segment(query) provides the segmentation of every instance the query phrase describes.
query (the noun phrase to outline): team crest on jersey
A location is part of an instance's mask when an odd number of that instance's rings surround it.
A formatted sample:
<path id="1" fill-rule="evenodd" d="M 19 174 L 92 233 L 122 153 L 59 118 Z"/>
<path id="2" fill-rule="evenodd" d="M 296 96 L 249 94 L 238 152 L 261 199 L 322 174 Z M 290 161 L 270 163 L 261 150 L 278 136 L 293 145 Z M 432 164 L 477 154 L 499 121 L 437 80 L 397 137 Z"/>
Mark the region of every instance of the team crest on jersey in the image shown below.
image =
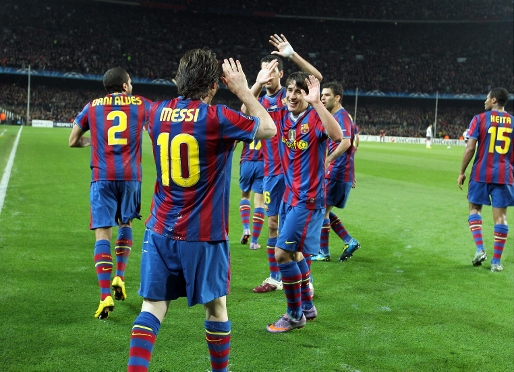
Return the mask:
<path id="1" fill-rule="evenodd" d="M 289 130 L 288 135 L 288 140 L 291 141 L 295 141 L 296 139 L 296 131 L 292 130 Z"/>
<path id="2" fill-rule="evenodd" d="M 301 133 L 303 134 L 307 134 L 309 131 L 309 127 L 308 123 L 304 124 L 301 124 Z"/>

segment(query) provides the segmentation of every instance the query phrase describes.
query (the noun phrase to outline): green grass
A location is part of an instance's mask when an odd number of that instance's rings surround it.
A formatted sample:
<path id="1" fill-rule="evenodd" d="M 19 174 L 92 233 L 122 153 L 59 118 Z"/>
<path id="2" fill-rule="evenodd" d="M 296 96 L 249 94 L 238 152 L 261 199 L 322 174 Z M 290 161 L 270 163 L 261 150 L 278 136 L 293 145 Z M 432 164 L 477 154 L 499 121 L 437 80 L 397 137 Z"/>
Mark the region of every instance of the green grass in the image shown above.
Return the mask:
<path id="1" fill-rule="evenodd" d="M 471 266 L 474 246 L 467 224 L 468 209 L 465 191 L 458 190 L 457 179 L 463 148 L 440 146 L 427 150 L 421 145 L 363 142 L 356 157 L 357 183 L 345 210 L 336 210 L 350 233 L 361 242 L 362 247 L 349 262 L 314 262 L 312 266 L 319 317 L 303 329 L 284 334 L 269 334 L 264 328 L 286 310 L 284 292 L 257 295 L 250 291 L 268 275 L 266 250 L 252 251 L 238 243 L 241 231 L 238 210 L 238 151 L 234 157 L 231 200 L 232 287 L 228 300 L 229 315 L 233 324 L 230 365 L 232 372 L 303 371 L 514 371 L 514 234 L 507 241 L 502 261 L 504 273 L 490 273 L 488 262 L 477 268 Z M 134 222 L 134 245 L 126 273 L 128 300 L 119 304 L 107 321 L 99 321 L 92 316 L 98 304 L 98 289 L 93 264 L 94 235 L 89 229 L 89 149 L 69 149 L 67 142 L 69 130 L 24 127 L 21 136 L 0 222 L 0 313 L 3 325 L 0 335 L 0 371 L 126 371 L 131 326 L 140 309 L 141 301 L 137 294 L 143 222 Z M 190 309 L 182 299 L 173 303 L 159 333 L 150 367 L 151 371 L 207 371 L 209 366 L 203 326 L 204 312 L 200 305 Z M 145 135 L 144 150 L 143 217 L 148 216 L 155 174 L 149 141 Z M 19 127 L 0 125 L 0 159 L 0 174 L 4 169 Z M 484 207 L 484 241 L 491 257 L 493 238 L 491 208 Z M 341 255 L 342 244 L 332 232 L 330 243 L 333 257 Z M 264 244 L 267 233 L 265 228 L 259 243 Z"/>

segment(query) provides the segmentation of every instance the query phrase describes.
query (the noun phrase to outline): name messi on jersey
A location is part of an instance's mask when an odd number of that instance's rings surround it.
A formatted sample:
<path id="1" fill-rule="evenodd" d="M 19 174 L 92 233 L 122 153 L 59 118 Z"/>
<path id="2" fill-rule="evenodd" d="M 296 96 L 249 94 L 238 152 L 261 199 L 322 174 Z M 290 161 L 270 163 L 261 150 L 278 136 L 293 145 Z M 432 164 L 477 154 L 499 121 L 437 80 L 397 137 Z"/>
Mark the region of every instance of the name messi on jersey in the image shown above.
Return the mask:
<path id="1" fill-rule="evenodd" d="M 511 124 L 511 117 L 508 116 L 506 117 L 494 115 L 491 115 L 491 122 L 498 123 L 507 124 Z"/>
<path id="2" fill-rule="evenodd" d="M 163 108 L 160 117 L 160 121 L 165 122 L 184 122 L 182 121 L 191 122 L 191 121 L 196 122 L 199 114 L 199 109 L 179 109 Z"/>
<path id="3" fill-rule="evenodd" d="M 100 98 L 93 100 L 91 104 L 92 106 L 103 105 L 113 105 L 111 104 L 118 105 L 140 105 L 142 104 L 142 100 L 138 97 L 130 96 L 114 96 L 114 101 L 112 96 L 105 96 L 107 97 Z"/>

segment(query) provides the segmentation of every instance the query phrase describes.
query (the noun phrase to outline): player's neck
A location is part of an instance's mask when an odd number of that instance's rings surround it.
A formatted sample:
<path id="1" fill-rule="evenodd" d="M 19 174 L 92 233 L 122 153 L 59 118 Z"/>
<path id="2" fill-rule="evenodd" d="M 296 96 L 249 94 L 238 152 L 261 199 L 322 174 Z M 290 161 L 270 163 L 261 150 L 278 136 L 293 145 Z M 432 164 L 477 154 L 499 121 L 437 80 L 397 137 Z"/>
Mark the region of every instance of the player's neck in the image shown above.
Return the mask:
<path id="1" fill-rule="evenodd" d="M 274 95 L 282 88 L 280 84 L 278 84 L 276 88 L 275 86 L 275 89 L 271 90 L 271 89 L 266 88 L 266 95 L 268 96 L 272 96 Z"/>
<path id="2" fill-rule="evenodd" d="M 339 111 L 342 107 L 342 105 L 338 104 L 339 105 L 334 105 L 330 111 L 331 114 L 333 115 Z"/>

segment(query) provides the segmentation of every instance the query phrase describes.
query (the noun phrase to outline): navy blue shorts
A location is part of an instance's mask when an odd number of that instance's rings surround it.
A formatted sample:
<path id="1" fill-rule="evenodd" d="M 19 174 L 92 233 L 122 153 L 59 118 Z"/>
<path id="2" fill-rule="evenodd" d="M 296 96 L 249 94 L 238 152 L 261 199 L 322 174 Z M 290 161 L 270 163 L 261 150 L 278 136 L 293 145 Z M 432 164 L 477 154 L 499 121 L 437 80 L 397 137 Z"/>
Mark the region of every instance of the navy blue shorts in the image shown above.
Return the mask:
<path id="1" fill-rule="evenodd" d="M 284 178 L 283 174 L 273 176 L 268 176 L 264 177 L 263 182 L 263 186 L 264 206 L 267 216 L 275 216 L 279 214 L 279 210 L 280 206 L 285 190 L 285 185 Z"/>
<path id="2" fill-rule="evenodd" d="M 264 165 L 263 161 L 243 161 L 240 165 L 240 176 L 239 183 L 241 191 L 247 192 L 251 190 L 256 193 L 263 194 L 263 187 Z"/>
<path id="3" fill-rule="evenodd" d="M 334 206 L 338 208 L 344 208 L 348 200 L 350 192 L 352 188 L 352 182 L 344 182 L 331 179 L 325 179 L 326 187 L 326 206 Z"/>
<path id="4" fill-rule="evenodd" d="M 313 210 L 300 207 L 292 206 L 282 201 L 280 208 L 279 219 L 279 235 L 277 240 L 276 247 L 289 251 L 300 252 L 313 255 L 318 254 L 320 247 L 320 236 L 326 208 Z"/>
<path id="5" fill-rule="evenodd" d="M 482 182 L 478 182 L 470 180 L 468 187 L 468 199 L 470 203 L 481 205 L 491 205 L 495 208 L 505 208 L 510 206 L 514 206 L 514 185 L 502 184 L 491 184 Z"/>
<path id="6" fill-rule="evenodd" d="M 228 241 L 208 242 L 195 242 L 175 240 L 168 238 L 147 228 L 144 235 L 142 250 L 139 295 L 146 299 L 156 301 L 170 301 L 183 297 L 187 297 L 189 306 L 208 303 L 220 297 L 226 296 L 230 289 L 230 254 Z"/>
<path id="7" fill-rule="evenodd" d="M 141 182 L 135 181 L 96 181 L 91 183 L 90 188 L 90 229 L 113 227 L 119 225 L 118 220 L 123 223 L 127 223 L 135 218 L 141 218 L 140 212 L 141 204 Z"/>

